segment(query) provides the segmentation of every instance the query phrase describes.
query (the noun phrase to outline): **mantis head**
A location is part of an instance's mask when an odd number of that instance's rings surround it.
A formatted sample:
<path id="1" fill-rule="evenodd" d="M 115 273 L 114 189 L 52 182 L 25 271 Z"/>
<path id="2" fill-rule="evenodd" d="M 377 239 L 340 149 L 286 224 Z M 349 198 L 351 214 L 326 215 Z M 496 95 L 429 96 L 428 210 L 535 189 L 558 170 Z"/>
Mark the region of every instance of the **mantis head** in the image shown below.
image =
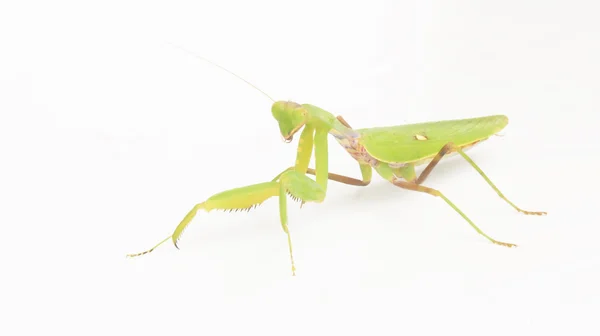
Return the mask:
<path id="1" fill-rule="evenodd" d="M 293 140 L 293 135 L 301 129 L 305 125 L 309 117 L 308 110 L 301 105 L 290 101 L 277 101 L 272 106 L 272 115 L 278 122 L 281 134 L 285 141 L 289 143 Z"/>

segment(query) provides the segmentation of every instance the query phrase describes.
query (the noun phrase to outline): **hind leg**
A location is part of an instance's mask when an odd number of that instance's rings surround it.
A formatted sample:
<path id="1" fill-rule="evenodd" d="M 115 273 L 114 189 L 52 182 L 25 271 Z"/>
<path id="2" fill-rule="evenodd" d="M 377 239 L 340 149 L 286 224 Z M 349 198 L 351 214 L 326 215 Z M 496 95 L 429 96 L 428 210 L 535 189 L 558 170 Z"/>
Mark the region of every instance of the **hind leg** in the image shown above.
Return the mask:
<path id="1" fill-rule="evenodd" d="M 449 143 L 444 146 L 422 172 L 417 179 L 415 183 L 419 185 L 422 184 L 432 171 L 446 154 L 454 152 L 458 152 L 485 180 L 496 192 L 501 198 L 518 211 L 527 215 L 546 215 L 546 212 L 530 211 L 524 210 L 517 206 L 508 199 L 504 195 L 493 183 L 479 167 L 475 163 L 470 157 L 466 155 L 462 149 L 452 143 Z"/>
<path id="2" fill-rule="evenodd" d="M 510 247 L 516 246 L 515 244 L 507 243 L 496 240 L 484 233 L 472 220 L 440 191 L 435 189 L 424 186 L 416 183 L 410 176 L 414 176 L 414 165 L 405 166 L 402 171 L 406 175 L 400 177 L 394 176 L 394 169 L 390 168 L 389 165 L 381 163 L 376 169 L 379 174 L 385 179 L 386 179 L 396 186 L 408 190 L 426 193 L 436 197 L 440 197 L 451 207 L 479 233 L 494 244 Z M 408 181 L 404 180 L 406 176 Z"/>

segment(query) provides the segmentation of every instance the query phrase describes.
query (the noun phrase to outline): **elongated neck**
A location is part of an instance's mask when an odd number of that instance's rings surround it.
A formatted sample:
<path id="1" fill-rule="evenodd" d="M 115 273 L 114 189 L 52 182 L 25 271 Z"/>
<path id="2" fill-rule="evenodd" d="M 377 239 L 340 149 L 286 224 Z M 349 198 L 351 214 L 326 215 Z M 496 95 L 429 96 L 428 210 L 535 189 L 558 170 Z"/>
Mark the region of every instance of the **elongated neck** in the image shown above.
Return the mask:
<path id="1" fill-rule="evenodd" d="M 321 129 L 325 129 L 328 133 L 339 139 L 342 138 L 354 137 L 358 137 L 358 133 L 342 124 L 333 114 L 325 110 L 313 105 L 307 104 L 301 105 L 308 110 L 309 114 L 309 119 L 307 124 L 315 128 Z"/>

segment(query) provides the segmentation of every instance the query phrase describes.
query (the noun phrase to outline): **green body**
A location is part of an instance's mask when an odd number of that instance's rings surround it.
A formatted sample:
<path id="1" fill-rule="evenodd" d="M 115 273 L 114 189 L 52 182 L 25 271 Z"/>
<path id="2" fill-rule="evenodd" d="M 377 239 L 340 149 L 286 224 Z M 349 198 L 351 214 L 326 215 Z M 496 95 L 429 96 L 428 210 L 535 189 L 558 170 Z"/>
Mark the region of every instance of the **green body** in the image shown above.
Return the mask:
<path id="1" fill-rule="evenodd" d="M 279 100 L 272 105 L 271 111 L 286 142 L 291 142 L 295 134 L 300 133 L 295 164 L 278 175 L 271 181 L 233 189 L 216 194 L 193 207 L 176 228 L 172 234 L 148 251 L 128 256 L 136 256 L 149 253 L 170 238 L 176 247 L 181 234 L 199 210 L 249 210 L 276 195 L 279 199 L 280 222 L 287 236 L 293 273 L 295 271 L 290 234 L 287 223 L 287 194 L 303 204 L 307 202 L 321 203 L 325 198 L 329 180 L 356 186 L 368 186 L 374 170 L 384 179 L 403 189 L 426 193 L 441 198 L 479 233 L 495 244 L 511 247 L 516 245 L 495 240 L 484 233 L 453 203 L 438 190 L 423 185 L 424 181 L 441 159 L 450 154 L 459 154 L 479 173 L 501 198 L 521 213 L 544 216 L 545 212 L 532 212 L 523 210 L 509 201 L 464 151 L 498 133 L 509 123 L 505 115 L 498 115 L 476 118 L 430 122 L 397 126 L 353 129 L 344 120 L 316 106 Z M 330 173 L 328 165 L 328 138 L 330 134 L 358 163 L 361 173 L 361 179 Z M 418 177 L 414 167 L 428 163 Z M 315 169 L 308 168 L 314 151 Z M 307 174 L 315 175 L 315 182 Z"/>
<path id="2" fill-rule="evenodd" d="M 417 178 L 413 167 L 431 161 L 446 144 L 452 143 L 459 148 L 465 149 L 485 140 L 502 130 L 508 123 L 508 117 L 499 115 L 476 118 L 430 122 L 397 126 L 353 129 L 346 126 L 332 114 L 316 106 L 307 104 L 300 105 L 292 102 L 276 102 L 273 106 L 273 115 L 279 122 L 281 135 L 289 141 L 304 126 L 299 142 L 295 170 L 306 173 L 313 148 L 315 152 L 315 173 L 317 182 L 326 191 L 329 171 L 327 151 L 328 147 L 327 133 L 331 134 L 344 149 L 360 164 L 363 183 L 370 183 L 373 168 L 386 180 L 399 178 L 411 181 Z"/>
<path id="3" fill-rule="evenodd" d="M 361 142 L 369 153 L 371 155 L 380 161 L 390 163 L 415 163 L 432 158 L 445 145 L 450 142 L 460 147 L 471 145 L 486 139 L 502 130 L 508 123 L 508 117 L 501 115 L 494 115 L 485 117 L 422 123 L 388 127 L 380 127 L 356 130 L 360 135 Z M 423 138 L 427 140 L 420 140 L 414 135 L 419 135 Z"/>

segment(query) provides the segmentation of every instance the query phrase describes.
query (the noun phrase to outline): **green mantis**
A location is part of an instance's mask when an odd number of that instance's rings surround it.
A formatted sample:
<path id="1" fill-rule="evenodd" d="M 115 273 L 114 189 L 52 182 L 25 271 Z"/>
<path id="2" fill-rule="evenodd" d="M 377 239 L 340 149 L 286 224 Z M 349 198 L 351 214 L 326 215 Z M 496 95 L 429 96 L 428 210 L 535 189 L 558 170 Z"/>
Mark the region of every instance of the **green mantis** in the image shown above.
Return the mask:
<path id="1" fill-rule="evenodd" d="M 272 197 L 278 197 L 281 225 L 288 238 L 289 251 L 293 276 L 296 269 L 294 264 L 291 238 L 287 225 L 287 195 L 303 204 L 307 202 L 321 203 L 326 198 L 328 180 L 355 186 L 366 186 L 370 184 L 374 170 L 379 176 L 400 188 L 428 194 L 440 198 L 453 209 L 474 229 L 492 243 L 508 247 L 517 245 L 496 240 L 479 229 L 471 219 L 440 191 L 423 184 L 443 157 L 457 154 L 467 161 L 502 199 L 517 211 L 529 215 L 545 215 L 545 212 L 526 211 L 518 207 L 507 198 L 464 151 L 484 141 L 501 131 L 508 123 L 508 118 L 502 114 L 476 118 L 441 121 L 395 126 L 358 129 L 352 128 L 346 120 L 314 105 L 297 103 L 289 101 L 274 101 L 271 110 L 272 116 L 278 123 L 280 134 L 288 144 L 300 132 L 295 164 L 279 174 L 271 181 L 233 189 L 213 195 L 205 201 L 194 206 L 179 224 L 171 235 L 149 250 L 128 256 L 132 257 L 148 253 L 171 238 L 176 247 L 183 232 L 199 210 L 250 210 Z M 343 147 L 358 164 L 361 174 L 359 179 L 330 172 L 328 164 L 328 141 L 330 135 Z M 308 167 L 314 151 L 315 169 Z M 417 175 L 415 167 L 425 165 L 424 169 Z M 314 181 L 306 175 L 315 175 Z"/>

